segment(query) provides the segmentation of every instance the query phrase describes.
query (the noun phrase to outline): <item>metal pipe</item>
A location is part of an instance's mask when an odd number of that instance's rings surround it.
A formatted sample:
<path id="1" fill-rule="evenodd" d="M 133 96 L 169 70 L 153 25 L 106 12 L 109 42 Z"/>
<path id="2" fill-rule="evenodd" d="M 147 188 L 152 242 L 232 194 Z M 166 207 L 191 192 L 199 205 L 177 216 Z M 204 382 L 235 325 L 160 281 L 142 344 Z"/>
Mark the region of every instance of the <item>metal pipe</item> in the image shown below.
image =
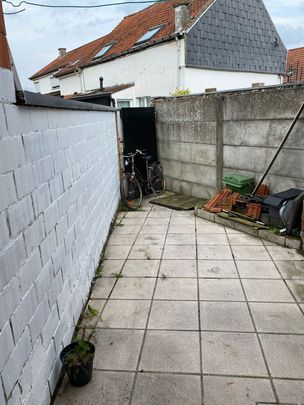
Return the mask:
<path id="1" fill-rule="evenodd" d="M 277 157 L 282 149 L 288 138 L 293 129 L 302 113 L 304 109 L 304 102 L 303 102 L 288 131 L 283 139 L 280 144 L 278 148 L 271 161 L 266 169 L 263 174 L 252 193 L 251 196 L 254 196 L 260 186 L 269 172 L 275 161 Z"/>

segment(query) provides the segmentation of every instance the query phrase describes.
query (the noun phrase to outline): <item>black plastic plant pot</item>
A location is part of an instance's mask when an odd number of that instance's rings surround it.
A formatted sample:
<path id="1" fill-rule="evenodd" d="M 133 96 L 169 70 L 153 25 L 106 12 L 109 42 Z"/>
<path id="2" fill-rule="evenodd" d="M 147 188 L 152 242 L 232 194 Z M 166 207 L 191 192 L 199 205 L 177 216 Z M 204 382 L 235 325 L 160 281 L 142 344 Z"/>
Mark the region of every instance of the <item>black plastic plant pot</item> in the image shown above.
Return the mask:
<path id="1" fill-rule="evenodd" d="M 67 355 L 71 355 L 77 345 L 77 342 L 73 342 L 67 346 L 61 351 L 60 358 L 64 368 L 68 375 L 70 383 L 74 386 L 79 387 L 83 386 L 87 384 L 91 381 L 92 377 L 94 356 L 95 352 L 95 347 L 92 343 L 85 341 L 89 347 L 89 351 L 81 363 L 77 364 L 70 364 L 67 360 L 69 356 Z"/>

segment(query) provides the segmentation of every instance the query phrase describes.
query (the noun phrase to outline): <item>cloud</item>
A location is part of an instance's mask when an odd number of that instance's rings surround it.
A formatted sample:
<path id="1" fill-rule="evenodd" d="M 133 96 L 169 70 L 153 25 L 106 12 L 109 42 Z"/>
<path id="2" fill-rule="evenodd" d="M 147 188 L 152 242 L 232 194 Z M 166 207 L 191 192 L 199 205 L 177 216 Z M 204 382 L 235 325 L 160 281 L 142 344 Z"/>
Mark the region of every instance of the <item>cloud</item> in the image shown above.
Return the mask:
<path id="1" fill-rule="evenodd" d="M 118 22 L 125 16 L 146 6 L 141 4 L 128 5 L 89 10 L 77 9 L 56 9 L 38 8 L 31 6 L 26 6 L 26 11 L 20 15 L 5 16 L 9 42 L 24 89 L 33 90 L 33 85 L 27 78 L 57 57 L 57 48 L 66 47 L 68 51 L 106 34 L 113 29 Z M 304 0 L 265 0 L 264 2 L 286 46 L 290 48 L 304 45 Z M 114 3 L 118 0 L 62 0 L 38 0 L 45 4 L 89 4 L 87 5 L 109 2 Z M 12 7 L 4 3 L 4 11 L 13 11 Z"/>

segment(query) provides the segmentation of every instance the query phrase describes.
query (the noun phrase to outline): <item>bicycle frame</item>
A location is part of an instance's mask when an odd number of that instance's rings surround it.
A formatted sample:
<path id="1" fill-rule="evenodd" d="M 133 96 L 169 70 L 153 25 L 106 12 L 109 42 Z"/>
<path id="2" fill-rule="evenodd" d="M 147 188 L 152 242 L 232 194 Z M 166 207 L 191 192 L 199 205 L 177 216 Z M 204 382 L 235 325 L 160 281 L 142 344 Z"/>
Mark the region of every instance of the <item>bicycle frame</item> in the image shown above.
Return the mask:
<path id="1" fill-rule="evenodd" d="M 149 168 L 149 163 L 146 159 L 145 161 L 146 171 L 146 179 L 144 179 L 142 175 L 138 169 L 135 164 L 135 156 L 136 156 L 138 152 L 136 150 L 136 153 L 128 156 L 129 155 L 124 155 L 124 158 L 128 160 L 128 159 L 131 160 L 131 175 L 136 177 L 143 186 L 146 187 L 151 188 L 151 186 L 148 174 Z"/>

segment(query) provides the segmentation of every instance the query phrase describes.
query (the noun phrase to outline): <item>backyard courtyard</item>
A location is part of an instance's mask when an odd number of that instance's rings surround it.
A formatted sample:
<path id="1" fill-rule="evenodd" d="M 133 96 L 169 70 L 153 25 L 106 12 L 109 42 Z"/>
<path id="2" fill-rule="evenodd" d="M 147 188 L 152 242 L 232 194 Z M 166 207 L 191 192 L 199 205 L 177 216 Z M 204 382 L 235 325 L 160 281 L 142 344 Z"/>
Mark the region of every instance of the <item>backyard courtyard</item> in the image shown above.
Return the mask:
<path id="1" fill-rule="evenodd" d="M 96 346 L 93 378 L 90 384 L 82 388 L 73 388 L 65 380 L 55 401 L 56 405 L 74 404 L 123 405 L 251 405 L 268 403 L 295 404 L 304 403 L 304 257 L 294 250 L 285 248 L 195 217 L 193 212 L 175 211 L 150 204 L 147 200 L 140 211 L 119 213 L 117 223 L 106 247 L 101 277 L 96 281 L 89 304 L 100 311 L 96 328 L 92 341 Z M 82 326 L 92 327 L 96 320 L 84 320 Z"/>

